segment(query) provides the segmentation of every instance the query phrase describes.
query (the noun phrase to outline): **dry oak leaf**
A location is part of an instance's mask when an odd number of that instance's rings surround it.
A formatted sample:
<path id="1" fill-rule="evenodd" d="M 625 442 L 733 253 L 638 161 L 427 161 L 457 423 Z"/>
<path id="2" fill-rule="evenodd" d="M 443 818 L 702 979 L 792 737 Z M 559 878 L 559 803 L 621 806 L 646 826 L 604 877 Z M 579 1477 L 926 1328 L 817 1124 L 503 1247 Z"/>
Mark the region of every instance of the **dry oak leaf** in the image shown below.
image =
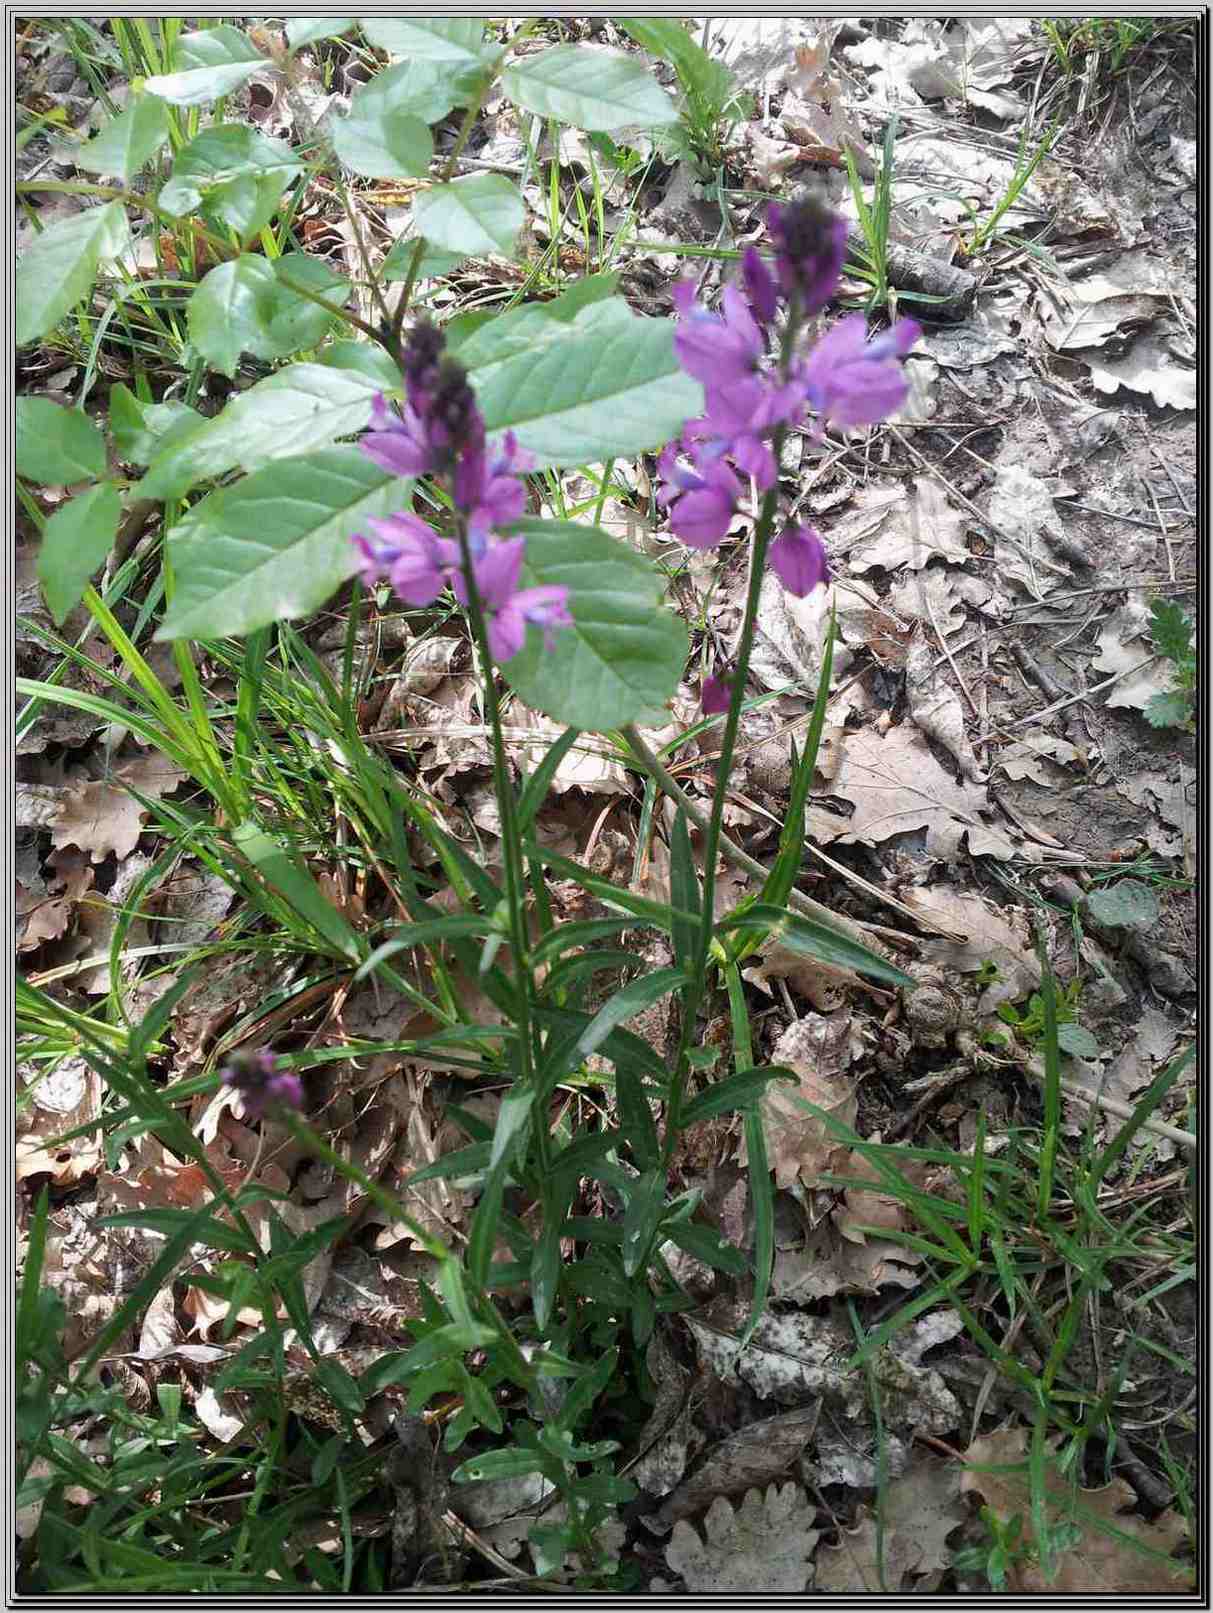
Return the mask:
<path id="1" fill-rule="evenodd" d="M 978 814 L 989 806 L 985 788 L 968 781 L 959 783 L 939 765 L 921 732 L 906 722 L 881 735 L 866 729 L 847 736 L 840 768 L 829 792 L 853 803 L 855 810 L 839 843 L 862 842 L 873 846 L 897 834 L 925 827 L 927 853 L 945 859 L 955 856 L 966 833 L 971 853 L 1009 861 L 1015 849 L 1003 832 L 987 827 Z"/>
<path id="2" fill-rule="evenodd" d="M 944 491 L 931 478 L 924 477 L 915 482 L 913 495 L 908 494 L 903 484 L 878 481 L 855 493 L 855 508 L 831 527 L 831 558 L 847 557 L 849 570 L 861 573 L 877 567 L 893 573 L 904 566 L 913 571 L 921 570 L 934 555 L 961 565 L 972 559 L 963 539 L 969 517 L 948 505 Z M 910 510 L 911 495 L 917 508 Z"/>
<path id="3" fill-rule="evenodd" d="M 1111 1594 L 1174 1594 L 1194 1587 L 1191 1565 L 1174 1559 L 1171 1554 L 1188 1539 L 1187 1525 L 1181 1515 L 1169 1508 L 1152 1522 L 1130 1510 L 1136 1503 L 1135 1491 L 1119 1476 L 1099 1490 L 1077 1489 L 1062 1477 L 1050 1452 L 1044 1473 L 1049 1523 L 1072 1522 L 1081 1530 L 1079 1539 L 1055 1559 L 1056 1574 L 1047 1583 L 1037 1563 L 1012 1563 L 1008 1573 L 1008 1589 L 1013 1592 Z M 959 1484 L 963 1494 L 978 1494 L 1004 1523 L 1017 1515 L 1028 1521 L 1031 1505 L 1027 1472 L 1027 1437 L 1024 1429 L 1002 1429 L 974 1441 L 965 1453 L 966 1465 Z"/>
<path id="4" fill-rule="evenodd" d="M 883 1517 L 883 1583 L 875 1519 L 865 1516 L 855 1531 L 845 1531 L 837 1547 L 824 1547 L 817 1558 L 815 1587 L 820 1592 L 898 1592 L 905 1574 L 921 1575 L 950 1566 L 951 1557 L 946 1538 L 965 1521 L 960 1501 L 960 1470 L 957 1465 L 921 1458 L 904 1475 L 894 1480 L 885 1491 Z"/>
<path id="5" fill-rule="evenodd" d="M 806 1099 L 850 1128 L 857 1116 L 856 1084 L 846 1073 L 857 1051 L 853 1020 L 845 1008 L 829 1015 L 811 1014 L 788 1025 L 774 1048 L 771 1062 L 791 1068 L 800 1079 L 797 1087 L 788 1081 L 771 1081 L 760 1104 L 766 1144 L 778 1187 L 785 1190 L 799 1177 L 805 1186 L 813 1186 L 821 1174 L 831 1168 L 832 1157 L 845 1149 L 845 1143 L 833 1133 L 826 1121 L 802 1107 Z"/>
<path id="6" fill-rule="evenodd" d="M 684 1520 L 675 1524 L 666 1551 L 666 1562 L 692 1592 L 804 1592 L 812 1574 L 811 1557 L 820 1533 L 811 1527 L 814 1512 L 798 1485 L 789 1482 L 779 1489 L 773 1483 L 765 1493 L 750 1489 L 736 1511 L 722 1495 L 716 1498 L 703 1519 L 706 1540 Z"/>
<path id="7" fill-rule="evenodd" d="M 68 795 L 50 829 L 55 847 L 74 845 L 88 851 L 96 864 L 113 852 L 121 862 L 135 849 L 147 811 L 129 790 L 155 798 L 171 793 L 187 776 L 159 754 L 136 758 L 116 766 L 112 779 L 91 781 Z"/>
<path id="8" fill-rule="evenodd" d="M 925 922 L 942 924 L 968 937 L 964 943 L 935 939 L 923 943 L 923 958 L 948 970 L 964 973 L 976 973 L 987 963 L 994 963 L 998 977 L 984 990 L 976 1005 L 979 1016 L 993 1013 L 1002 1002 L 1018 1002 L 1040 986 L 1040 964 L 1029 942 L 1026 926 L 1015 913 L 990 908 L 978 895 L 961 893 L 943 884 L 903 893 L 906 905 L 921 913 Z"/>
<path id="9" fill-rule="evenodd" d="M 777 1480 L 787 1474 L 815 1432 L 820 1409 L 818 1401 L 806 1406 L 746 1425 L 714 1446 L 689 1476 L 666 1499 L 652 1524 L 661 1526 L 663 1531 L 676 1521 L 690 1516 L 719 1495 L 733 1494 Z"/>

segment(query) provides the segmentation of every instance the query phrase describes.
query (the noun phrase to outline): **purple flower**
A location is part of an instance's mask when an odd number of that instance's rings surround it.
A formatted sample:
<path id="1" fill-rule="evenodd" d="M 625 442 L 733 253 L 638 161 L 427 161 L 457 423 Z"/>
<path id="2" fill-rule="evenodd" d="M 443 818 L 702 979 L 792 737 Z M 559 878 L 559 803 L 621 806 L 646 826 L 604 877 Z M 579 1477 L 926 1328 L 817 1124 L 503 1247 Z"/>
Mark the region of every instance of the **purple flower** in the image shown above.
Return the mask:
<path id="1" fill-rule="evenodd" d="M 572 625 L 573 620 L 567 608 L 568 590 L 564 586 L 546 585 L 523 590 L 518 587 L 525 550 L 525 538 L 518 537 L 504 541 L 487 550 L 474 564 L 475 585 L 487 618 L 489 647 L 493 658 L 499 662 L 509 661 L 524 648 L 527 623 L 541 627 L 547 650 L 553 649 L 555 628 Z M 456 595 L 465 606 L 468 602 L 466 582 L 461 573 L 455 573 L 454 584 Z"/>
<path id="2" fill-rule="evenodd" d="M 787 297 L 797 297 L 802 315 L 812 315 L 824 308 L 837 287 L 845 258 L 847 231 L 846 221 L 816 196 L 806 195 L 786 205 L 773 204 L 767 211 L 767 227 L 776 251 L 776 270 L 781 287 Z"/>
<path id="3" fill-rule="evenodd" d="M 697 549 L 716 547 L 727 534 L 743 486 L 722 456 L 709 457 L 693 446 L 691 452 L 696 461 L 696 469 L 679 464 L 677 446 L 669 443 L 659 458 L 659 473 L 665 485 L 658 490 L 657 501 L 663 508 L 669 507 L 671 531 L 683 542 Z"/>
<path id="4" fill-rule="evenodd" d="M 425 474 L 434 468 L 437 461 L 437 451 L 430 438 L 426 420 L 411 404 L 406 404 L 400 414 L 389 407 L 383 394 L 377 394 L 373 403 L 369 431 L 360 439 L 359 448 L 377 465 L 395 475 L 412 477 Z"/>
<path id="5" fill-rule="evenodd" d="M 731 701 L 730 684 L 722 677 L 710 674 L 702 679 L 700 704 L 702 712 L 706 715 L 716 715 L 728 713 Z"/>
<path id="6" fill-rule="evenodd" d="M 726 389 L 709 388 L 706 395 L 707 411 L 702 419 L 688 428 L 692 435 L 708 439 L 708 452 L 713 455 L 727 454 L 744 474 L 751 476 L 763 492 L 773 485 L 777 472 L 774 454 L 764 438 L 773 426 L 792 417 L 804 403 L 805 387 L 797 381 L 783 385 L 756 377 L 750 377 Z"/>
<path id="7" fill-rule="evenodd" d="M 921 327 L 913 320 L 901 319 L 889 330 L 868 343 L 864 315 L 856 313 L 839 320 L 806 357 L 798 372 L 809 401 L 822 419 L 844 430 L 885 420 L 903 404 L 910 388 L 898 360 L 912 348 L 921 334 Z"/>
<path id="8" fill-rule="evenodd" d="M 778 284 L 754 246 L 750 245 L 746 248 L 742 258 L 742 275 L 754 318 L 765 325 L 772 324 L 777 310 L 779 289 Z"/>
<path id="9" fill-rule="evenodd" d="M 674 346 L 681 367 L 689 374 L 708 385 L 725 386 L 749 376 L 755 371 L 764 353 L 765 345 L 763 334 L 740 293 L 733 285 L 726 288 L 722 296 L 723 318 L 713 315 L 694 301 L 694 282 L 682 281 L 675 286 L 673 294 L 675 305 L 682 317 L 674 335 Z"/>
<path id="10" fill-rule="evenodd" d="M 221 1073 L 222 1084 L 237 1089 L 241 1094 L 245 1115 L 255 1119 L 261 1117 L 269 1107 L 278 1104 L 298 1111 L 303 1106 L 304 1096 L 301 1080 L 296 1074 L 278 1068 L 278 1059 L 269 1048 L 264 1048 L 255 1052 L 241 1051 L 232 1055 Z"/>
<path id="11" fill-rule="evenodd" d="M 771 544 L 767 554 L 769 562 L 786 589 L 798 597 L 805 597 L 817 586 L 828 581 L 829 573 L 827 557 L 823 542 L 815 530 L 809 527 L 799 526 L 787 530 Z"/>
<path id="12" fill-rule="evenodd" d="M 519 476 L 534 466 L 534 457 L 519 448 L 512 430 L 490 454 L 483 446 L 464 453 L 455 467 L 453 482 L 453 496 L 457 507 L 468 514 L 468 534 L 474 553 L 482 552 L 489 533 L 496 528 L 509 525 L 520 518 L 526 508 L 526 489 Z"/>
<path id="13" fill-rule="evenodd" d="M 396 593 L 408 604 L 419 606 L 431 604 L 446 585 L 451 569 L 458 561 L 458 547 L 449 540 L 441 539 L 430 526 L 415 515 L 403 512 L 383 518 L 368 517 L 367 523 L 375 534 L 375 543 L 358 533 L 353 540 L 364 557 L 363 576 L 369 583 L 386 574 Z"/>

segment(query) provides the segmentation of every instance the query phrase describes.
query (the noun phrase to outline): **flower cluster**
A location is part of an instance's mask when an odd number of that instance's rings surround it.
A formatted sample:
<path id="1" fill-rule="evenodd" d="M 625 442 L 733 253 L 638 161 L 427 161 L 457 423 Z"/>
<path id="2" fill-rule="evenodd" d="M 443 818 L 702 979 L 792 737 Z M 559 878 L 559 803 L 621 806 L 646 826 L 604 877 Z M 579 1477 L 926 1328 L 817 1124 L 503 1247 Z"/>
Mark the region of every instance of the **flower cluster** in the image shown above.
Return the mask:
<path id="1" fill-rule="evenodd" d="M 491 446 L 465 370 L 444 352 L 444 335 L 425 319 L 414 325 L 402 356 L 406 398 L 402 411 L 392 409 L 381 394 L 375 400 L 369 429 L 359 446 L 377 465 L 403 478 L 431 474 L 444 478 L 465 527 L 475 587 L 486 617 L 490 652 L 498 662 L 508 661 L 523 648 L 528 623 L 539 626 L 550 649 L 554 629 L 571 624 L 566 587 L 520 587 L 526 540 L 520 537 L 494 541 L 497 530 L 515 523 L 524 513 L 526 495 L 521 476 L 534 464 L 510 432 Z M 353 539 L 362 559 L 362 575 L 369 584 L 385 577 L 402 600 L 414 606 L 429 606 L 449 584 L 462 604 L 470 603 L 459 543 L 441 536 L 415 513 L 403 512 L 379 519 L 367 518 L 371 536 L 356 534 Z"/>
<path id="2" fill-rule="evenodd" d="M 221 1074 L 223 1084 L 238 1090 L 241 1094 L 245 1115 L 258 1119 L 268 1108 L 277 1105 L 296 1110 L 302 1109 L 304 1093 L 300 1078 L 294 1073 L 279 1069 L 277 1058 L 269 1048 L 254 1051 L 242 1050 L 232 1054 Z"/>
<path id="3" fill-rule="evenodd" d="M 827 423 L 845 431 L 889 417 L 903 403 L 909 389 L 899 361 L 921 335 L 919 325 L 906 318 L 869 343 L 862 314 L 841 319 L 806 355 L 796 352 L 794 339 L 784 363 L 768 362 L 768 343 L 782 305 L 797 334 L 800 321 L 824 308 L 840 279 L 846 244 L 846 222 L 811 196 L 768 211 L 768 229 L 775 248 L 774 272 L 751 246 L 742 257 L 742 290 L 731 285 L 723 293 L 721 315 L 712 314 L 696 303 L 693 282 L 675 287 L 675 303 L 680 319 L 674 346 L 682 368 L 705 385 L 706 413 L 686 426 L 681 441 L 666 448 L 659 462 L 659 504 L 669 509 L 671 531 L 695 549 L 716 547 L 729 531 L 747 476 L 763 494 L 775 485 L 778 472 L 772 441 L 779 427 L 793 426 L 812 410 L 817 438 Z M 824 546 L 812 527 L 787 528 L 770 546 L 767 557 L 784 586 L 800 597 L 829 579 Z"/>

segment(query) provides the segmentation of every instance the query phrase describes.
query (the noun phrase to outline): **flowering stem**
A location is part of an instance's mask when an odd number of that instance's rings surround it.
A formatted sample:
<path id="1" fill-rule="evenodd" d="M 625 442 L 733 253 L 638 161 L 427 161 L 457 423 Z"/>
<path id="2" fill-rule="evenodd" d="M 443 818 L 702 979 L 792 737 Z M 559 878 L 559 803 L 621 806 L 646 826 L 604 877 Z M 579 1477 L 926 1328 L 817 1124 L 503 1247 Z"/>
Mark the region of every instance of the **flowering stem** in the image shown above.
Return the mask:
<path id="1" fill-rule="evenodd" d="M 494 785 L 500 819 L 506 901 L 511 947 L 514 955 L 518 1041 L 521 1051 L 521 1078 L 529 1082 L 533 1073 L 530 1004 L 531 984 L 525 916 L 525 880 L 515 799 L 504 743 L 494 665 L 489 646 L 486 621 L 477 585 L 466 523 L 460 520 L 458 534 L 462 568 L 467 591 L 467 608 L 483 672 L 485 711 L 492 737 Z M 535 1126 L 536 1142 L 541 1171 L 546 1177 L 549 1149 L 548 1131 L 543 1118 L 537 1114 Z"/>

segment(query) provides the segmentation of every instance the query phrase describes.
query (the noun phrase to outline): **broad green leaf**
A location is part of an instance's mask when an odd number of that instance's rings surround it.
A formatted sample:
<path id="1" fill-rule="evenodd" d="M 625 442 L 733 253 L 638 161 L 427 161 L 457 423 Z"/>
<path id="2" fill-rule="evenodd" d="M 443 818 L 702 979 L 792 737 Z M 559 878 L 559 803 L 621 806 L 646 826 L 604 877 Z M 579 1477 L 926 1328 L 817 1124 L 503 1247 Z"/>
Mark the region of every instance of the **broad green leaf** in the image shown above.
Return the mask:
<path id="1" fill-rule="evenodd" d="M 227 124 L 205 130 L 178 153 L 172 174 L 160 192 L 159 206 L 171 215 L 181 217 L 198 210 L 211 226 L 223 226 L 237 233 L 242 241 L 250 241 L 273 215 L 286 188 L 304 168 L 286 143 L 263 136 L 244 124 Z"/>
<path id="2" fill-rule="evenodd" d="M 1131 927 L 1152 925 L 1158 921 L 1160 910 L 1157 893 L 1145 882 L 1133 879 L 1125 879 L 1111 885 L 1105 885 L 1091 891 L 1087 898 L 1087 909 L 1092 919 L 1101 924 L 1118 927 Z"/>
<path id="3" fill-rule="evenodd" d="M 101 476 L 106 466 L 104 439 L 96 424 L 80 410 L 65 408 L 44 397 L 19 397 L 15 404 L 15 463 L 18 474 L 38 484 L 62 486 Z"/>
<path id="4" fill-rule="evenodd" d="M 469 371 L 476 370 L 478 386 L 485 384 L 491 366 L 521 354 L 533 355 L 538 347 L 560 340 L 587 306 L 598 305 L 603 322 L 624 320 L 626 304 L 614 296 L 619 276 L 602 273 L 577 282 L 570 290 L 550 301 L 529 303 L 483 319 L 465 329 L 454 320 L 446 328 L 448 348 Z M 585 315 L 580 321 L 579 329 L 590 329 L 594 316 Z"/>
<path id="5" fill-rule="evenodd" d="M 709 56 L 692 37 L 680 19 L 661 17 L 639 18 L 627 17 L 618 20 L 625 31 L 649 53 L 670 62 L 675 68 L 683 91 L 697 96 L 707 103 L 724 109 L 729 103 L 734 79 L 725 64 Z"/>
<path id="6" fill-rule="evenodd" d="M 499 1449 L 484 1452 L 468 1460 L 455 1469 L 450 1477 L 457 1483 L 522 1476 L 543 1471 L 544 1461 L 538 1453 L 515 1449 Z"/>
<path id="7" fill-rule="evenodd" d="M 376 466 L 355 447 L 339 447 L 273 464 L 197 502 L 171 531 L 168 541 L 175 579 L 174 598 L 156 636 L 162 640 L 187 637 L 204 639 L 246 634 L 275 621 L 303 617 L 320 607 L 357 568 L 357 556 L 350 539 L 367 516 L 383 516 L 407 504 L 408 485 Z"/>
<path id="8" fill-rule="evenodd" d="M 479 65 L 497 53 L 497 48 L 484 40 L 484 24 L 477 18 L 434 18 L 375 17 L 360 19 L 364 35 L 370 43 L 391 54 L 414 60 L 457 62 L 467 65 Z"/>
<path id="9" fill-rule="evenodd" d="M 316 362 L 327 367 L 350 371 L 364 376 L 375 384 L 379 390 L 389 393 L 401 388 L 401 374 L 396 361 L 376 343 L 350 338 L 343 338 L 327 344 L 317 357 Z"/>
<path id="10" fill-rule="evenodd" d="M 525 216 L 523 204 L 518 188 L 502 175 L 485 173 L 435 186 L 414 199 L 413 212 L 415 229 L 436 247 L 454 253 L 511 257 Z"/>
<path id="11" fill-rule="evenodd" d="M 293 53 L 313 43 L 342 35 L 354 25 L 355 19 L 332 17 L 303 17 L 286 19 L 285 31 L 289 50 Z"/>
<path id="12" fill-rule="evenodd" d="M 418 280 L 440 277 L 450 273 L 465 260 L 468 254 L 463 252 L 448 252 L 423 241 L 423 248 L 417 275 Z M 408 274 L 417 237 L 409 235 L 398 238 L 393 244 L 383 262 L 380 272 L 383 279 L 388 283 L 405 280 Z"/>
<path id="13" fill-rule="evenodd" d="M 643 62 L 623 53 L 576 45 L 561 45 L 511 63 L 503 70 L 502 81 L 507 94 L 526 110 L 591 131 L 611 131 L 633 126 L 652 127 L 677 122 L 678 109 Z"/>
<path id="14" fill-rule="evenodd" d="M 241 86 L 260 68 L 270 65 L 243 32 L 226 24 L 184 35 L 178 40 L 175 55 L 176 71 L 145 79 L 145 87 L 151 93 L 174 104 L 190 106 L 201 105 L 230 93 Z"/>
<path id="15" fill-rule="evenodd" d="M 1099 1056 L 1099 1044 L 1091 1032 L 1084 1027 L 1072 1022 L 1065 1022 L 1057 1026 L 1057 1042 L 1060 1049 L 1070 1055 L 1087 1059 L 1093 1059 Z"/>
<path id="16" fill-rule="evenodd" d="M 128 183 L 169 139 L 169 115 L 163 100 L 153 95 L 141 95 L 134 98 L 125 110 L 103 127 L 96 137 L 71 153 L 71 159 L 79 169 L 107 176 L 116 176 Z"/>
<path id="17" fill-rule="evenodd" d="M 236 467 L 253 470 L 278 459 L 304 454 L 362 430 L 368 424 L 374 396 L 383 389 L 381 382 L 367 375 L 312 363 L 299 363 L 280 370 L 233 399 L 222 412 L 158 455 L 138 487 L 138 497 L 164 499 L 179 497 L 203 480 L 221 475 Z"/>
<path id="18" fill-rule="evenodd" d="M 100 483 L 63 506 L 47 521 L 39 551 L 37 567 L 47 605 L 56 624 L 61 625 L 70 611 L 79 601 L 90 578 L 103 562 L 113 545 L 122 506 L 120 494 L 112 483 Z"/>
<path id="19" fill-rule="evenodd" d="M 325 897 L 308 869 L 295 863 L 275 840 L 254 823 L 246 822 L 232 829 L 232 842 L 280 896 L 341 954 L 352 960 L 358 957 L 358 939 L 347 922 Z"/>
<path id="20" fill-rule="evenodd" d="M 1151 603 L 1151 636 L 1156 652 L 1175 662 L 1183 661 L 1191 650 L 1192 624 L 1178 602 L 1157 596 Z"/>
<path id="21" fill-rule="evenodd" d="M 532 350 L 485 366 L 483 373 L 468 365 L 488 430 L 514 429 L 521 445 L 536 456 L 540 467 L 602 462 L 655 449 L 680 433 L 686 421 L 703 412 L 702 385 L 681 371 L 673 350 L 673 327 L 670 321 L 633 315 L 621 299 L 611 298 L 585 307 L 568 324 L 551 322 L 545 332 L 540 330 Z"/>
<path id="22" fill-rule="evenodd" d="M 433 152 L 433 143 L 428 124 L 413 110 L 406 85 L 384 86 L 378 78 L 354 94 L 347 117 L 331 119 L 330 134 L 339 160 L 358 175 L 375 178 L 412 178 L 426 175 Z"/>
<path id="23" fill-rule="evenodd" d="M 186 433 L 205 423 L 203 416 L 186 404 L 175 402 L 153 404 L 142 402 L 124 383 L 118 382 L 110 389 L 109 410 L 110 428 L 119 457 L 127 463 L 147 465 L 154 456 Z"/>
<path id="24" fill-rule="evenodd" d="M 408 113 L 428 125 L 436 123 L 457 106 L 466 104 L 475 90 L 477 75 L 458 62 L 425 60 L 413 58 L 399 63 L 378 73 L 353 96 L 353 110 L 360 110 L 368 118 L 388 112 Z"/>
<path id="25" fill-rule="evenodd" d="M 220 372 L 233 377 L 241 353 L 246 351 L 265 359 L 281 358 L 318 343 L 332 325 L 335 316 L 286 287 L 284 279 L 301 284 L 331 299 L 336 291 L 348 291 L 348 284 L 318 260 L 303 253 L 292 253 L 271 262 L 260 256 L 244 255 L 212 268 L 191 296 L 186 313 L 190 338 L 201 355 Z"/>
<path id="26" fill-rule="evenodd" d="M 688 646 L 685 625 L 663 606 L 663 582 L 649 560 L 599 529 L 574 523 L 536 520 L 517 527 L 527 538 L 524 585 L 566 585 L 573 625 L 556 631 L 549 652 L 538 629 L 528 629 L 528 643 L 502 670 L 523 701 L 557 721 L 586 730 L 607 730 L 658 712 L 675 691 L 684 669 Z"/>
<path id="27" fill-rule="evenodd" d="M 17 264 L 15 279 L 15 339 L 18 347 L 49 333 L 72 308 L 90 294 L 100 262 L 118 257 L 129 245 L 129 231 L 122 203 L 114 200 L 100 207 L 88 209 L 48 226 L 27 249 Z"/>
<path id="28" fill-rule="evenodd" d="M 913 988 L 916 983 L 913 978 L 878 954 L 821 921 L 804 918 L 768 904 L 759 903 L 738 915 L 731 915 L 716 926 L 722 934 L 740 927 L 764 931 L 790 950 L 832 965 L 857 971 L 897 986 Z"/>

